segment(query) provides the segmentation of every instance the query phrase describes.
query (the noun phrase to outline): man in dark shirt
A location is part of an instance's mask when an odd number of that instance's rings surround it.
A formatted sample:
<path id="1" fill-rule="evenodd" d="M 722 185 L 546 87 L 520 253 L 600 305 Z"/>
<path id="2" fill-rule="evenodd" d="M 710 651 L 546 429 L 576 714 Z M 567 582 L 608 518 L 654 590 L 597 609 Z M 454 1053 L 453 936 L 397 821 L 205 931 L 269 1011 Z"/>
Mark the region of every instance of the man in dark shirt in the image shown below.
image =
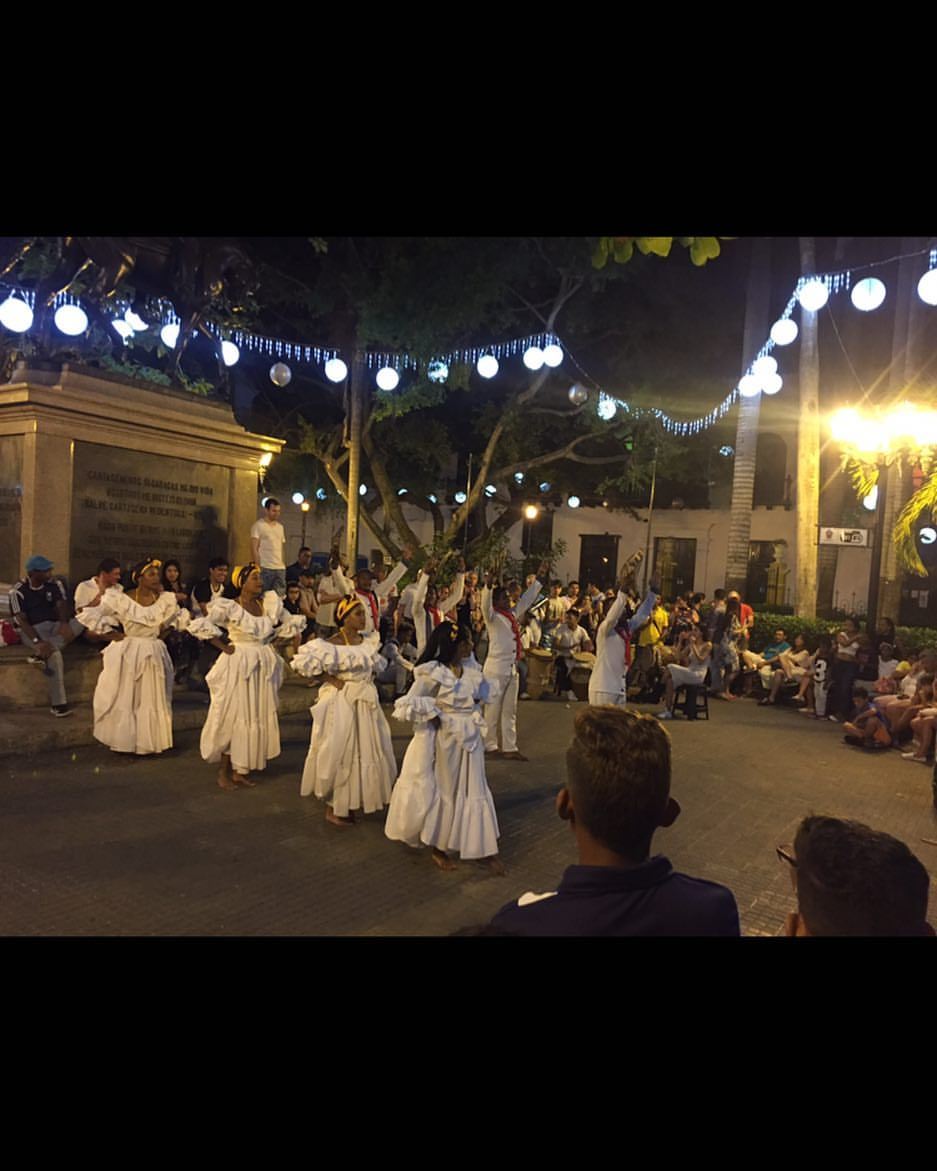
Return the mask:
<path id="1" fill-rule="evenodd" d="M 286 567 L 286 581 L 298 581 L 301 575 L 306 572 L 311 572 L 312 552 L 311 548 L 304 546 L 298 550 L 297 561 Z"/>
<path id="2" fill-rule="evenodd" d="M 237 597 L 237 591 L 228 580 L 229 567 L 227 559 L 219 556 L 212 559 L 209 563 L 209 576 L 196 584 L 192 592 L 192 609 L 195 617 L 207 616 L 208 605 L 215 598 L 232 599 Z M 190 689 L 208 692 L 205 677 L 221 652 L 207 640 L 201 640 L 198 660 L 195 668 L 189 673 L 188 684 Z M 223 640 L 227 642 L 227 635 L 223 634 Z"/>
<path id="3" fill-rule="evenodd" d="M 64 666 L 61 649 L 82 634 L 85 627 L 76 619 L 69 621 L 67 596 L 62 581 L 52 578 L 53 562 L 41 555 L 34 555 L 26 563 L 26 576 L 12 587 L 9 598 L 11 614 L 20 632 L 23 643 L 32 651 L 31 661 L 42 667 L 47 676 L 52 714 L 60 718 L 72 715 L 67 703 L 64 681 Z"/>
<path id="4" fill-rule="evenodd" d="M 579 854 L 579 864 L 568 867 L 557 890 L 542 894 L 527 893 L 495 914 L 491 926 L 512 934 L 532 936 L 739 936 L 740 930 L 736 900 L 725 886 L 677 873 L 664 856 L 649 857 L 654 830 L 672 825 L 680 812 L 679 805 L 670 797 L 671 759 L 669 735 L 654 718 L 618 707 L 587 707 L 576 715 L 573 739 L 567 753 L 567 784 L 557 796 L 557 813 L 572 826 Z"/>

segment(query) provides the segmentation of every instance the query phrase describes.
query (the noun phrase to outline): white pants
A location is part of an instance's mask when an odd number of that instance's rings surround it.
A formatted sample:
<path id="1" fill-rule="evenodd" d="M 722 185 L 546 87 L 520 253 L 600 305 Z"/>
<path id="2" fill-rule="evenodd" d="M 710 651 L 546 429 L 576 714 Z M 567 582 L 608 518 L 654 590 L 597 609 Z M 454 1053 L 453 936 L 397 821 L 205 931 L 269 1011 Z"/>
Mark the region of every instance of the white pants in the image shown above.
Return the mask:
<path id="1" fill-rule="evenodd" d="M 596 690 L 594 691 L 590 688 L 588 701 L 591 706 L 626 706 L 627 696 L 622 693 L 612 693 Z"/>
<path id="2" fill-rule="evenodd" d="M 515 671 L 511 676 L 486 676 L 499 684 L 499 694 L 493 702 L 484 704 L 484 718 L 486 726 L 485 741 L 485 751 L 494 751 L 498 749 L 499 729 L 500 731 L 501 749 L 505 752 L 517 752 L 516 721 L 518 694 L 518 676 Z"/>

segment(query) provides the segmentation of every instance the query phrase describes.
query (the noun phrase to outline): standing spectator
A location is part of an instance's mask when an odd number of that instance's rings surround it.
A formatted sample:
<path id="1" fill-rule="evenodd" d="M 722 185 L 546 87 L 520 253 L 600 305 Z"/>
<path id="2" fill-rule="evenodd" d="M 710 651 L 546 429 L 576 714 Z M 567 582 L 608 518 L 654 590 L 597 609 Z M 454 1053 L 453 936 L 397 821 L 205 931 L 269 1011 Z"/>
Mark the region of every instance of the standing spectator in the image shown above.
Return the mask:
<path id="1" fill-rule="evenodd" d="M 656 684 L 660 675 L 661 649 L 662 641 L 669 623 L 667 611 L 662 605 L 662 597 L 658 594 L 655 599 L 653 610 L 644 625 L 638 630 L 635 663 L 641 684 L 647 688 Z"/>
<path id="2" fill-rule="evenodd" d="M 716 625 L 726 608 L 726 591 L 722 588 L 717 588 L 714 592 L 712 604 L 705 611 L 702 617 L 705 627 L 706 635 L 709 641 L 716 645 Z"/>
<path id="3" fill-rule="evenodd" d="M 252 554 L 252 562 L 260 566 L 263 592 L 274 589 L 282 600 L 286 590 L 286 567 L 284 558 L 285 536 L 284 528 L 279 521 L 281 510 L 280 502 L 276 498 L 270 497 L 264 502 L 264 515 L 254 523 L 250 531 Z"/>
<path id="4" fill-rule="evenodd" d="M 890 618 L 884 617 L 879 620 L 878 627 L 873 642 L 876 653 L 881 657 L 881 644 L 884 643 L 897 653 L 899 660 L 904 657 L 902 651 L 894 622 Z"/>
<path id="5" fill-rule="evenodd" d="M 727 595 L 727 602 L 732 599 L 739 601 L 739 619 L 741 626 L 741 630 L 738 641 L 739 650 L 748 650 L 751 634 L 754 624 L 754 614 L 753 607 L 742 601 L 738 591 L 732 590 Z"/>
<path id="6" fill-rule="evenodd" d="M 715 653 L 712 661 L 721 680 L 721 687 L 717 693 L 718 697 L 728 700 L 736 699 L 730 689 L 739 671 L 739 641 L 742 635 L 742 627 L 740 615 L 741 604 L 737 596 L 727 598 L 725 611 L 719 615 L 714 628 L 714 641 Z"/>
<path id="7" fill-rule="evenodd" d="M 823 632 L 818 638 L 818 646 L 812 657 L 813 662 L 808 662 L 806 673 L 802 678 L 795 702 L 805 702 L 805 707 L 802 714 L 822 719 L 826 716 L 829 690 L 835 653 L 831 636 Z"/>
<path id="8" fill-rule="evenodd" d="M 929 879 L 925 868 L 902 841 L 857 822 L 823 816 L 807 816 L 800 825 L 793 847 L 778 847 L 778 855 L 790 868 L 799 908 L 787 916 L 784 933 L 788 936 L 835 936 L 870 937 L 933 936 L 934 932 L 927 922 Z"/>
<path id="9" fill-rule="evenodd" d="M 14 584 L 9 595 L 10 612 L 24 645 L 32 652 L 30 661 L 41 666 L 47 677 L 52 715 L 60 718 L 69 716 L 73 713 L 67 703 L 64 679 L 64 664 L 61 652 L 64 647 L 82 634 L 84 626 L 77 618 L 69 620 L 67 596 L 62 581 L 52 578 L 53 562 L 41 555 L 33 555 L 26 563 L 26 576 Z"/>
<path id="10" fill-rule="evenodd" d="M 525 614 L 541 588 L 539 579 L 532 584 L 518 601 L 516 611 L 511 610 L 506 589 L 502 587 L 491 588 L 491 574 L 488 573 L 482 593 L 482 610 L 490 644 L 484 665 L 484 677 L 492 682 L 493 699 L 484 706 L 484 718 L 486 726 L 485 745 L 486 755 L 526 761 L 527 757 L 518 751 L 516 733 L 516 714 L 519 678 L 516 664 L 523 654 L 518 621 Z M 547 563 L 542 563 L 539 571 L 545 575 L 548 570 Z M 500 734 L 501 748 L 497 747 Z"/>
<path id="11" fill-rule="evenodd" d="M 860 633 L 858 621 L 850 615 L 845 621 L 843 630 L 839 631 L 835 638 L 836 656 L 833 666 L 832 686 L 828 704 L 828 719 L 839 722 L 848 716 L 852 706 L 851 701 L 853 688 L 859 672 L 858 655 L 860 647 Z"/>
<path id="12" fill-rule="evenodd" d="M 580 864 L 568 867 L 557 890 L 540 894 L 529 892 L 499 910 L 491 924 L 513 934 L 531 936 L 740 936 L 736 899 L 726 887 L 675 872 L 666 857 L 649 855 L 655 830 L 673 825 L 681 810 L 671 795 L 671 744 L 666 731 L 653 717 L 611 707 L 586 707 L 576 714 L 573 740 L 566 754 L 567 783 L 555 799 L 558 816 L 569 823 L 575 838 Z"/>
<path id="13" fill-rule="evenodd" d="M 562 585 L 559 581 L 555 581 L 551 584 L 549 597 L 546 602 L 542 627 L 542 635 L 541 644 L 548 649 L 552 644 L 553 634 L 562 623 L 567 609 L 565 602 L 561 595 Z"/>
<path id="14" fill-rule="evenodd" d="M 334 618 L 335 606 L 344 595 L 345 582 L 339 550 L 334 546 L 331 551 L 327 572 L 320 578 L 317 594 L 316 630 L 317 636 L 327 640 L 334 636 L 338 628 Z"/>
<path id="15" fill-rule="evenodd" d="M 285 572 L 287 583 L 291 580 L 298 580 L 304 572 L 311 572 L 312 552 L 311 548 L 307 546 L 302 546 L 298 552 L 296 561 L 287 567 Z"/>

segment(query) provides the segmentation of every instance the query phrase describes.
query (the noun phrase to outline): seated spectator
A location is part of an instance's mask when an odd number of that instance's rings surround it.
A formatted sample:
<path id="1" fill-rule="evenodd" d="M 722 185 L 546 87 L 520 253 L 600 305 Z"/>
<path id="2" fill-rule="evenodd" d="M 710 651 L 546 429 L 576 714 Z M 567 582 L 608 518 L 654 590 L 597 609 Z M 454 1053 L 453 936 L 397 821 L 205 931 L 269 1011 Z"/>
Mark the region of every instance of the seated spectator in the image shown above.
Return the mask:
<path id="1" fill-rule="evenodd" d="M 316 624 L 318 608 L 315 572 L 310 568 L 300 570 L 298 581 L 300 592 L 300 612 L 307 620 L 305 629 L 302 636 L 303 641 L 316 637 Z"/>
<path id="2" fill-rule="evenodd" d="M 298 580 L 288 580 L 283 604 L 284 612 L 293 615 L 302 615 L 304 612 L 302 607 L 301 588 Z M 294 636 L 285 642 L 280 642 L 276 647 L 287 661 L 291 660 L 298 650 L 301 643 L 301 634 L 297 632 Z"/>
<path id="3" fill-rule="evenodd" d="M 935 675 L 929 672 L 925 672 L 918 675 L 914 681 L 915 690 L 910 699 L 903 695 L 888 697 L 878 697 L 874 702 L 890 727 L 894 744 L 898 745 L 911 735 L 911 724 L 923 709 L 933 705 Z"/>
<path id="4" fill-rule="evenodd" d="M 76 614 L 80 620 L 80 611 L 87 606 L 97 604 L 104 592 L 110 588 L 123 588 L 120 586 L 121 572 L 120 562 L 114 558 L 105 558 L 99 564 L 96 574 L 90 578 L 81 582 L 76 586 L 74 596 L 74 607 Z"/>
<path id="5" fill-rule="evenodd" d="M 494 927 L 524 936 L 739 936 L 739 915 L 734 895 L 724 886 L 675 872 L 664 856 L 649 857 L 655 829 L 672 825 L 681 812 L 671 794 L 671 752 L 668 732 L 652 717 L 617 707 L 586 707 L 576 714 L 573 739 L 566 754 L 567 784 L 556 797 L 558 816 L 569 823 L 576 840 L 579 864 L 568 867 L 557 890 L 539 894 L 529 892 L 502 908 L 491 921 Z"/>
<path id="6" fill-rule="evenodd" d="M 887 720 L 871 700 L 867 689 L 863 687 L 856 687 L 853 692 L 855 709 L 851 719 L 844 724 L 844 740 L 848 744 L 870 750 L 890 748 L 892 741 L 892 737 Z"/>
<path id="7" fill-rule="evenodd" d="M 879 652 L 876 683 L 874 690 L 881 694 L 887 694 L 891 689 L 890 685 L 900 664 L 894 656 L 894 647 L 882 641 L 879 646 Z"/>
<path id="8" fill-rule="evenodd" d="M 32 652 L 29 661 L 41 667 L 47 679 L 52 714 L 57 717 L 69 717 L 73 712 L 68 705 L 65 687 L 62 649 L 83 633 L 84 627 L 76 617 L 69 620 L 66 592 L 61 580 L 52 578 L 53 562 L 41 555 L 34 555 L 27 560 L 25 576 L 12 586 L 9 596 L 10 612 L 22 642 Z"/>
<path id="9" fill-rule="evenodd" d="M 237 597 L 237 592 L 232 584 L 228 582 L 229 567 L 227 558 L 218 556 L 212 559 L 209 563 L 208 577 L 197 582 L 192 591 L 192 609 L 196 616 L 207 616 L 208 603 L 214 598 L 232 599 Z"/>
<path id="10" fill-rule="evenodd" d="M 297 560 L 286 568 L 286 581 L 298 581 L 304 572 L 313 572 L 312 567 L 312 550 L 307 546 L 303 546 L 298 550 Z"/>
<path id="11" fill-rule="evenodd" d="M 747 650 L 740 651 L 740 657 L 747 668 L 758 670 L 770 665 L 772 670 L 780 664 L 776 662 L 783 653 L 791 650 L 791 644 L 787 641 L 786 634 L 783 630 L 779 629 L 774 632 L 774 639 L 772 643 L 768 644 L 760 654 Z"/>
<path id="12" fill-rule="evenodd" d="M 768 695 L 758 702 L 762 705 L 775 704 L 781 689 L 785 684 L 802 682 L 809 668 L 815 660 L 807 648 L 805 637 L 801 632 L 795 636 L 794 647 L 777 655 L 777 669 L 763 668 L 760 674 L 763 684 L 768 688 Z"/>
<path id="13" fill-rule="evenodd" d="M 375 677 L 377 683 L 392 683 L 394 687 L 394 699 L 400 698 L 408 689 L 412 681 L 413 668 L 419 656 L 415 643 L 415 628 L 411 625 L 403 621 L 399 626 L 397 635 L 389 637 L 382 645 L 381 655 L 387 662 L 387 667 Z"/>
<path id="14" fill-rule="evenodd" d="M 932 706 L 921 709 L 916 717 L 911 720 L 910 725 L 912 731 L 913 743 L 912 750 L 902 754 L 903 759 L 918 763 L 927 764 L 934 745 L 937 728 L 937 708 Z"/>
<path id="15" fill-rule="evenodd" d="M 575 664 L 572 654 L 583 652 L 594 652 L 594 646 L 587 633 L 579 624 L 579 610 L 573 607 L 568 610 L 564 623 L 554 633 L 553 648 L 556 653 L 556 680 L 555 689 L 557 694 L 572 702 L 577 702 L 578 698 L 571 688 L 570 674 Z"/>
<path id="16" fill-rule="evenodd" d="M 891 937 L 935 935 L 927 920 L 929 878 L 926 869 L 902 841 L 859 823 L 825 816 L 808 816 L 800 825 L 792 849 L 778 848 L 779 855 L 790 865 L 799 909 L 786 917 L 785 934 L 789 936 Z"/>
<path id="17" fill-rule="evenodd" d="M 175 682 L 178 683 L 187 677 L 199 653 L 199 647 L 195 639 L 184 631 L 171 629 L 164 634 L 164 640 L 172 662 Z M 174 594 L 178 605 L 184 609 L 188 609 L 190 604 L 190 590 L 183 580 L 180 563 L 173 558 L 163 563 L 160 578 L 163 592 L 170 592 Z"/>
<path id="18" fill-rule="evenodd" d="M 705 640 L 702 629 L 698 626 L 682 634 L 677 648 L 678 662 L 671 664 L 664 668 L 665 691 L 664 698 L 664 709 L 656 714 L 658 719 L 671 719 L 676 690 L 682 686 L 704 686 L 711 660 L 712 644 Z"/>

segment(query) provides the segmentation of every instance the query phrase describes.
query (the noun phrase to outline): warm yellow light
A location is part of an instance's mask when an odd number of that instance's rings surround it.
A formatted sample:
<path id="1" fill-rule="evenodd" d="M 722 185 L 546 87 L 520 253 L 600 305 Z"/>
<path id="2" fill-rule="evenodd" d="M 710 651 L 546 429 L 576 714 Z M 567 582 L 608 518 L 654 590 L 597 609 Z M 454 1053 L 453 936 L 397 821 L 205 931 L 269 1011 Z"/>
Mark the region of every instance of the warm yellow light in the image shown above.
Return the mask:
<path id="1" fill-rule="evenodd" d="M 265 468 L 269 467 L 272 461 L 274 453 L 272 452 L 266 452 L 260 456 L 259 463 L 260 466 Z"/>
<path id="2" fill-rule="evenodd" d="M 524 513 L 526 519 L 531 521 L 536 520 L 539 514 L 539 509 L 533 504 L 525 506 Z"/>
<path id="3" fill-rule="evenodd" d="M 301 511 L 306 512 L 310 511 L 310 505 L 309 501 L 304 500 L 301 505 Z"/>
<path id="4" fill-rule="evenodd" d="M 924 409 L 905 402 L 888 411 L 863 416 L 854 408 L 845 408 L 838 411 L 830 418 L 830 431 L 834 440 L 849 445 L 861 453 L 888 453 L 896 448 L 929 446 L 937 443 L 937 411 Z"/>

